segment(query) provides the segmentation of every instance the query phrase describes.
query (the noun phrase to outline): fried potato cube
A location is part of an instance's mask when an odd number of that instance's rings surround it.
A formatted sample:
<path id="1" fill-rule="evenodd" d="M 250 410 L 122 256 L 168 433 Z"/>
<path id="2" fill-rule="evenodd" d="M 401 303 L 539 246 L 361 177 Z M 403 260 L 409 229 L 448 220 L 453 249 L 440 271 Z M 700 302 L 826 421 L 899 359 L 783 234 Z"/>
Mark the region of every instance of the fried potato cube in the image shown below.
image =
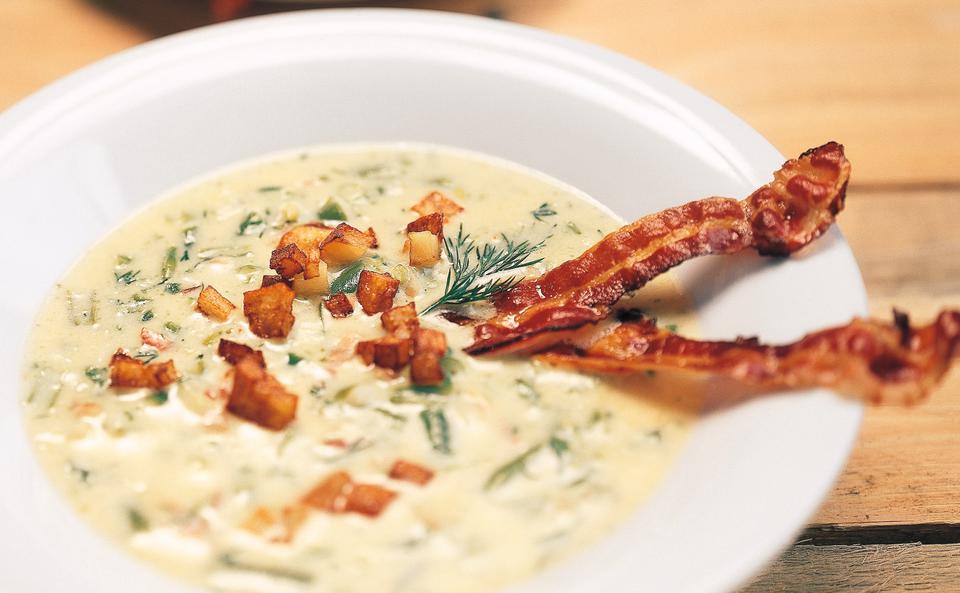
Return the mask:
<path id="1" fill-rule="evenodd" d="M 407 233 L 427 231 L 435 235 L 442 236 L 444 220 L 444 215 L 440 212 L 433 212 L 433 213 L 422 216 L 407 225 L 406 230 Z"/>
<path id="2" fill-rule="evenodd" d="M 447 344 L 445 335 L 439 331 L 421 328 L 415 332 L 414 337 L 413 355 L 410 362 L 411 368 L 411 382 L 416 385 L 438 385 L 444 382 L 444 373 L 441 362 L 447 351 Z"/>
<path id="3" fill-rule="evenodd" d="M 434 476 L 434 472 L 426 467 L 410 462 L 401 459 L 396 461 L 389 471 L 389 477 L 393 479 L 414 483 L 422 486 L 430 482 Z"/>
<path id="4" fill-rule="evenodd" d="M 308 263 L 303 275 L 299 275 L 293 278 L 292 283 L 292 287 L 297 294 L 306 296 L 324 294 L 329 293 L 329 281 L 327 264 L 321 260 L 308 262 Z"/>
<path id="5" fill-rule="evenodd" d="M 272 538 L 271 541 L 277 543 L 289 543 L 294 540 L 299 530 L 308 518 L 310 510 L 308 507 L 302 504 L 294 504 L 283 507 L 280 516 L 280 521 L 282 528 L 282 533 Z"/>
<path id="6" fill-rule="evenodd" d="M 376 237 L 372 234 L 365 233 L 345 223 L 341 223 L 328 235 L 320 245 L 319 250 L 320 259 L 331 265 L 342 265 L 355 261 L 364 255 L 368 249 L 376 245 Z"/>
<path id="7" fill-rule="evenodd" d="M 110 374 L 110 383 L 112 387 L 125 388 L 142 388 L 161 389 L 177 380 L 178 376 L 173 360 L 160 363 L 146 364 L 142 361 L 127 355 L 119 349 L 112 357 L 109 364 Z"/>
<path id="8" fill-rule="evenodd" d="M 230 364 L 235 365 L 245 358 L 250 357 L 262 368 L 266 368 L 266 364 L 262 352 L 254 349 L 246 345 L 224 339 L 221 339 L 218 345 L 218 354 Z"/>
<path id="9" fill-rule="evenodd" d="M 420 231 L 408 233 L 409 249 L 409 262 L 411 266 L 420 267 L 431 267 L 435 265 L 440 261 L 441 253 L 441 240 L 439 236 L 435 235 L 428 231 Z"/>
<path id="10" fill-rule="evenodd" d="M 368 227 L 366 234 L 369 238 L 370 242 L 370 248 L 375 249 L 379 247 L 379 243 L 377 235 L 372 227 Z"/>
<path id="11" fill-rule="evenodd" d="M 261 282 L 261 288 L 265 288 L 271 286 L 275 284 L 288 284 L 288 280 L 279 275 L 263 275 Z"/>
<path id="12" fill-rule="evenodd" d="M 397 371 L 406 366 L 410 360 L 412 345 L 412 340 L 408 338 L 402 338 L 391 336 L 386 336 L 377 339 L 358 342 L 356 349 L 357 353 L 366 364 L 373 364 L 378 367 Z"/>
<path id="13" fill-rule="evenodd" d="M 206 316 L 218 321 L 226 321 L 236 306 L 220 294 L 213 286 L 208 285 L 203 288 L 197 300 L 197 308 Z"/>
<path id="14" fill-rule="evenodd" d="M 287 336 L 292 328 L 295 320 L 292 310 L 292 305 L 295 294 L 293 290 L 284 284 L 273 285 L 244 293 L 244 314 L 247 318 L 252 332 L 259 337 L 268 338 L 282 338 Z"/>
<path id="15" fill-rule="evenodd" d="M 288 392 L 283 384 L 261 367 L 254 357 L 246 356 L 235 365 L 233 387 L 227 401 L 227 410 L 239 417 L 271 430 L 281 430 L 294 420 L 299 397 Z"/>
<path id="16" fill-rule="evenodd" d="M 291 243 L 276 249 L 272 252 L 270 262 L 270 268 L 274 270 L 284 279 L 291 279 L 305 270 L 308 262 L 308 256 L 295 244 Z"/>
<path id="17" fill-rule="evenodd" d="M 346 506 L 346 511 L 362 514 L 369 517 L 376 517 L 380 515 L 398 494 L 393 491 L 378 485 L 366 484 L 355 484 L 347 495 Z"/>
<path id="18" fill-rule="evenodd" d="M 421 216 L 425 216 L 435 213 L 442 213 L 444 222 L 448 222 L 452 217 L 464 210 L 461 206 L 441 193 L 434 191 L 427 195 L 411 208 Z"/>
<path id="19" fill-rule="evenodd" d="M 398 337 L 411 337 L 419 326 L 419 320 L 417 315 L 415 303 L 411 302 L 405 305 L 394 307 L 381 314 L 381 324 L 387 332 Z"/>
<path id="20" fill-rule="evenodd" d="M 319 246 L 334 229 L 318 222 L 313 222 L 297 226 L 284 233 L 277 245 L 278 249 L 286 246 L 292 244 L 296 245 L 300 250 L 310 258 L 310 255 L 318 250 Z"/>
<path id="21" fill-rule="evenodd" d="M 342 293 L 337 293 L 324 301 L 324 306 L 331 314 L 334 318 L 344 318 L 352 315 L 354 309 L 349 297 Z"/>
<path id="22" fill-rule="evenodd" d="M 371 315 L 385 311 L 392 307 L 393 301 L 399 287 L 399 280 L 393 278 L 390 274 L 373 272 L 365 270 L 360 273 L 357 290 L 357 299 L 366 315 Z"/>
<path id="23" fill-rule="evenodd" d="M 353 487 L 353 483 L 349 474 L 344 471 L 337 471 L 326 478 L 301 498 L 301 503 L 325 511 L 337 513 L 344 512 L 347 504 L 347 494 Z"/>

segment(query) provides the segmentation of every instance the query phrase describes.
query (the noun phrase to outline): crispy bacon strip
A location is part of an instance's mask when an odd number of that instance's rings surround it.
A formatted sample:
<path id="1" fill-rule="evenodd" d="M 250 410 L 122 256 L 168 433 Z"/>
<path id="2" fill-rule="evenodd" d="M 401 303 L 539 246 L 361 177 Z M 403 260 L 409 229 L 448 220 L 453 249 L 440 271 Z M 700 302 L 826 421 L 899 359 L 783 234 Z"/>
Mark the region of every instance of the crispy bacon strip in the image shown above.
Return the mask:
<path id="1" fill-rule="evenodd" d="M 843 206 L 850 165 L 840 144 L 830 142 L 785 163 L 774 175 L 774 179 L 740 202 L 729 198 L 707 198 L 646 216 L 608 235 L 580 256 L 495 297 L 496 315 L 475 328 L 475 342 L 465 351 L 476 354 L 522 349 L 541 349 L 560 340 L 564 330 L 573 330 L 607 317 L 612 305 L 627 292 L 640 288 L 656 276 L 685 261 L 702 255 L 735 253 L 753 247 L 761 254 L 783 256 L 795 252 L 821 235 L 832 223 Z"/>
<path id="2" fill-rule="evenodd" d="M 933 324 L 913 329 L 906 315 L 895 311 L 893 325 L 873 320 L 855 319 L 849 324 L 812 333 L 794 343 L 776 346 L 762 344 L 755 338 L 742 338 L 729 342 L 691 340 L 657 328 L 655 322 L 643 319 L 624 323 L 585 349 L 560 345 L 536 357 L 549 364 L 605 373 L 631 373 L 657 369 L 676 369 L 726 377 L 757 387 L 792 389 L 826 387 L 871 403 L 914 404 L 926 398 L 948 370 L 952 359 L 960 356 L 960 309 L 941 312 Z"/>

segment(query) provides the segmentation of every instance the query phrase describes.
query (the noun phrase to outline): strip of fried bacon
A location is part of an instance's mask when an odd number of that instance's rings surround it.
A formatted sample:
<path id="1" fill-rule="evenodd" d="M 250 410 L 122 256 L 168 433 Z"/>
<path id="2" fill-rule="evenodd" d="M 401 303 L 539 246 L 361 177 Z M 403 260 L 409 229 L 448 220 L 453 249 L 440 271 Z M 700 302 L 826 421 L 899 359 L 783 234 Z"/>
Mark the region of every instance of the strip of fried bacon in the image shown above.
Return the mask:
<path id="1" fill-rule="evenodd" d="M 633 373 L 661 369 L 674 369 L 730 378 L 745 384 L 763 388 L 790 389 L 826 387 L 870 403 L 915 404 L 925 399 L 949 369 L 952 359 L 960 356 L 960 310 L 943 311 L 930 325 L 912 328 L 906 315 L 895 311 L 893 324 L 873 320 L 855 319 L 846 325 L 814 332 L 793 343 L 775 346 L 762 344 L 755 338 L 739 338 L 731 342 L 691 340 L 659 328 L 654 321 L 646 319 L 624 323 L 586 348 L 558 345 L 536 357 L 547 364 L 605 373 Z"/>
<path id="2" fill-rule="evenodd" d="M 773 181 L 761 187 L 742 201 L 719 197 L 703 199 L 646 216 L 608 235 L 580 256 L 494 297 L 496 315 L 475 327 L 475 342 L 465 350 L 472 354 L 542 349 L 563 339 L 565 333 L 601 320 L 609 314 L 611 306 L 627 292 L 640 288 L 652 279 L 686 260 L 708 254 L 729 254 L 752 248 L 764 255 L 784 256 L 795 252 L 815 239 L 828 229 L 843 206 L 850 165 L 840 144 L 830 142 L 785 163 L 774 175 Z"/>

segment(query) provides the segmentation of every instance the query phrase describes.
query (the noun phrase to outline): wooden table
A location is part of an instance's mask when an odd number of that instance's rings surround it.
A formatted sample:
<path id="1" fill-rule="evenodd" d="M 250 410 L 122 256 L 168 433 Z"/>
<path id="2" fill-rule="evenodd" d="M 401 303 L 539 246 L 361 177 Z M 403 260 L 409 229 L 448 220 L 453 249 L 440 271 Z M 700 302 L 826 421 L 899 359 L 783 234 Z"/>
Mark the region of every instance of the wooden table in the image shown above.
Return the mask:
<path id="1" fill-rule="evenodd" d="M 807 0 L 803 2 L 751 2 L 747 0 L 426 0 L 382 3 L 386 5 L 452 9 L 497 16 L 585 39 L 638 58 L 700 89 L 740 115 L 789 155 L 832 138 L 844 142 L 854 166 L 848 205 L 840 224 L 860 263 L 868 289 L 872 314 L 885 317 L 894 304 L 925 320 L 941 307 L 960 303 L 960 2 L 945 0 Z M 836 487 L 797 544 L 745 590 L 752 593 L 826 591 L 960 591 L 960 372 L 955 372 L 930 402 L 915 410 L 869 409 L 860 441 Z M 148 39 L 151 35 L 79 0 L 0 0 L 0 109 L 85 63 Z"/>

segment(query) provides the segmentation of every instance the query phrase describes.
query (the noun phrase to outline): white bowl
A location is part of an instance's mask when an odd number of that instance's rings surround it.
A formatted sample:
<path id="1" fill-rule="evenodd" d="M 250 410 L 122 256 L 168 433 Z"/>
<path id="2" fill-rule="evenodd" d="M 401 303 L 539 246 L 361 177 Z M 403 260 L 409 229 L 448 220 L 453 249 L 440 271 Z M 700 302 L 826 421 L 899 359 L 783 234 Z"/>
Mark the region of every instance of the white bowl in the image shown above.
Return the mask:
<path id="1" fill-rule="evenodd" d="M 488 153 L 530 166 L 580 188 L 628 218 L 707 195 L 743 196 L 767 180 L 784 158 L 758 134 L 715 103 L 648 67 L 598 48 L 531 29 L 485 19 L 415 11 L 347 10 L 299 13 L 246 20 L 170 37 L 117 55 L 54 84 L 0 116 L 0 187 L 5 212 L 0 254 L 6 274 L 0 301 L 4 337 L 0 346 L 0 476 L 0 590 L 23 593 L 167 593 L 189 589 L 130 558 L 80 522 L 47 482 L 30 450 L 20 416 L 22 345 L 39 303 L 55 281 L 88 245 L 153 196 L 194 176 L 238 160 L 296 146 L 338 142 L 402 140 L 446 144 Z M 762 399 L 705 415 L 686 449 L 655 495 L 612 535 L 568 561 L 510 590 L 519 593 L 727 592 L 744 582 L 785 546 L 814 511 L 842 467 L 857 432 L 862 409 L 822 390 Z M 709 258 L 682 266 L 681 279 L 699 307 L 701 328 L 708 337 L 756 333 L 771 340 L 792 339 L 813 328 L 842 322 L 865 311 L 865 296 L 857 266 L 836 229 L 797 258 L 777 263 L 754 256 Z"/>

